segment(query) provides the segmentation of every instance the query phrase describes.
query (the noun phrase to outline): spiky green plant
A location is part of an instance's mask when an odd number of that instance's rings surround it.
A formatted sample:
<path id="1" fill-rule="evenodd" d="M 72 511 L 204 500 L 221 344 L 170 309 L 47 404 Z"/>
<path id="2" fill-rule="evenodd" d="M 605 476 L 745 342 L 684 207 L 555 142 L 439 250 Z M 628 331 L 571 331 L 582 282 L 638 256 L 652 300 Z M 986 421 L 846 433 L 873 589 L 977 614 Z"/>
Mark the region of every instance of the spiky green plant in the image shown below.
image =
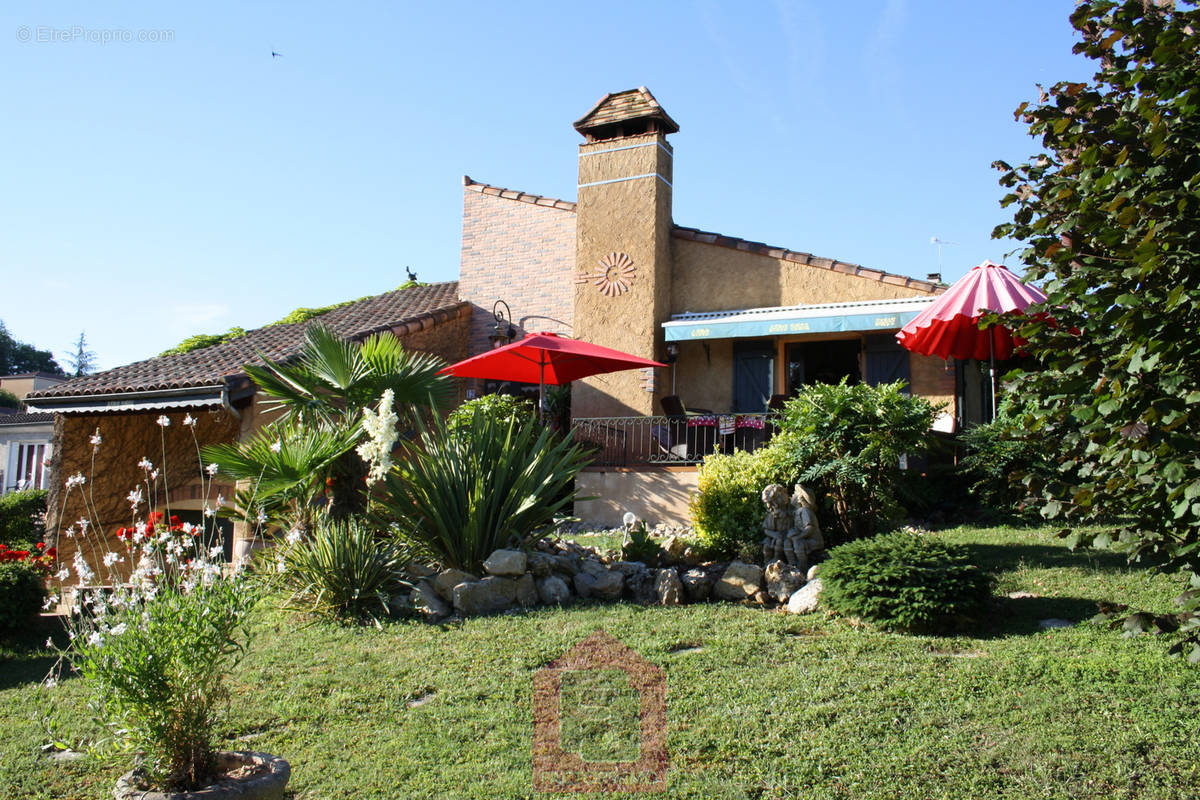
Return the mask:
<path id="1" fill-rule="evenodd" d="M 422 430 L 419 449 L 386 479 L 381 505 L 397 522 L 402 536 L 423 555 L 449 567 L 476 571 L 493 550 L 513 544 L 527 545 L 549 532 L 555 519 L 569 511 L 576 495 L 574 478 L 588 460 L 583 450 L 567 438 L 560 437 L 542 426 L 502 424 L 482 414 L 476 414 L 468 427 L 451 436 L 438 419 Z"/>
<path id="2" fill-rule="evenodd" d="M 337 521 L 326 520 L 317 525 L 313 532 L 287 543 L 279 556 L 282 560 L 281 583 L 289 593 L 285 607 L 331 621 L 346 622 L 368 620 L 375 622 L 391 614 L 396 600 L 405 600 L 413 587 L 404 577 L 403 569 L 409 560 L 409 552 L 390 535 L 357 520 Z"/>

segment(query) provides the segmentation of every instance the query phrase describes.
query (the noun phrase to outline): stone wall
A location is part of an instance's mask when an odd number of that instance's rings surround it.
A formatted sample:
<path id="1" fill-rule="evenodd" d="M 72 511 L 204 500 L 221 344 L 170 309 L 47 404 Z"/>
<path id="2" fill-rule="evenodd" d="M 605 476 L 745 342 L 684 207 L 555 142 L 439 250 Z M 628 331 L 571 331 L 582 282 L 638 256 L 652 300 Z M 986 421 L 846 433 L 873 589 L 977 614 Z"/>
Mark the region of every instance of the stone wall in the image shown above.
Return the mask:
<path id="1" fill-rule="evenodd" d="M 145 480 L 138 462 L 145 457 L 161 470 L 159 486 L 182 488 L 198 479 L 200 468 L 192 431 L 182 424 L 186 411 L 154 411 L 95 415 L 58 416 L 56 420 L 56 452 L 53 459 L 52 483 L 48 493 L 47 543 L 57 542 L 60 561 L 70 564 L 77 541 L 59 536 L 64 527 L 85 516 L 101 526 L 110 543 L 105 549 L 116 549 L 114 535 L 117 528 L 130 524 L 132 518 L 126 495 Z M 237 441 L 239 421 L 225 409 L 194 410 L 189 413 L 198 421 L 194 433 L 201 445 Z M 89 480 L 83 489 L 93 510 L 89 513 L 78 488 L 65 497 L 64 480 L 78 473 Z M 98 428 L 103 440 L 95 451 L 89 440 Z M 155 422 L 164 413 L 172 423 L 164 429 Z"/>

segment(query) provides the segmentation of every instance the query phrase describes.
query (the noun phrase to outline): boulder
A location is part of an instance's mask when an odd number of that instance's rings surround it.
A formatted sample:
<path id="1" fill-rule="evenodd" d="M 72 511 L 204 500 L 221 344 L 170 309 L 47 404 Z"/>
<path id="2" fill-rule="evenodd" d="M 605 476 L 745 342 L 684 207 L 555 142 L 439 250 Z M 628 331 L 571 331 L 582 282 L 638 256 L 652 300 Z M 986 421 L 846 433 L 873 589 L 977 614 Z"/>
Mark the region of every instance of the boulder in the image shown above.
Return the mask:
<path id="1" fill-rule="evenodd" d="M 816 578 L 819 572 L 820 564 L 814 564 L 808 568 L 806 575 L 806 582 L 810 582 Z"/>
<path id="2" fill-rule="evenodd" d="M 536 589 L 541 602 L 548 605 L 557 605 L 567 602 L 571 596 L 571 592 L 567 582 L 557 575 L 536 579 Z"/>
<path id="3" fill-rule="evenodd" d="M 579 573 L 596 577 L 611 571 L 609 568 L 596 558 L 585 558 L 580 560 L 579 565 Z"/>
<path id="4" fill-rule="evenodd" d="M 514 581 L 515 585 L 514 591 L 516 603 L 522 607 L 528 608 L 534 606 L 538 603 L 539 596 L 533 575 L 526 573 Z"/>
<path id="5" fill-rule="evenodd" d="M 481 580 L 460 583 L 453 588 L 453 604 L 455 609 L 462 614 L 467 615 L 483 614 L 507 609 L 512 606 L 516 595 L 516 581 L 490 576 Z"/>
<path id="6" fill-rule="evenodd" d="M 640 562 L 634 561 L 618 561 L 611 564 L 610 568 L 621 573 L 623 577 L 627 580 L 631 577 L 646 571 L 647 569 L 646 565 Z"/>
<path id="7" fill-rule="evenodd" d="M 413 606 L 418 611 L 430 622 L 438 622 L 450 616 L 453 612 L 452 608 L 441 596 L 433 582 L 427 579 L 421 579 L 415 585 L 412 591 L 410 599 Z"/>
<path id="8" fill-rule="evenodd" d="M 404 568 L 405 573 L 410 577 L 416 579 L 430 577 L 436 573 L 436 570 L 428 565 L 415 561 L 410 561 Z"/>
<path id="9" fill-rule="evenodd" d="M 694 567 L 684 571 L 681 576 L 681 580 L 687 600 L 694 603 L 707 601 L 711 594 L 714 578 L 708 571 L 700 567 Z"/>
<path id="10" fill-rule="evenodd" d="M 554 556 L 543 552 L 533 552 L 528 555 L 527 560 L 527 569 L 536 577 L 545 577 L 550 575 L 554 572 L 556 564 L 556 560 Z"/>
<path id="11" fill-rule="evenodd" d="M 721 578 L 714 586 L 714 592 L 717 597 L 725 600 L 740 601 L 751 598 L 762 589 L 763 577 L 763 570 L 756 565 L 733 561 L 726 569 Z"/>
<path id="12" fill-rule="evenodd" d="M 819 595 L 823 584 L 819 578 L 814 578 L 790 596 L 787 605 L 787 612 L 795 614 L 804 614 L 816 611 L 819 604 Z"/>
<path id="13" fill-rule="evenodd" d="M 652 605 L 658 602 L 658 598 L 656 590 L 656 576 L 657 570 L 643 569 L 630 575 L 625 579 L 626 595 L 638 603 L 644 605 Z"/>
<path id="14" fill-rule="evenodd" d="M 453 602 L 453 588 L 462 582 L 478 581 L 479 577 L 463 571 L 451 568 L 438 573 L 433 579 L 432 584 L 438 595 L 446 602 Z"/>
<path id="15" fill-rule="evenodd" d="M 680 605 L 683 597 L 683 585 L 676 570 L 672 568 L 657 569 L 654 585 L 654 589 L 658 605 Z"/>
<path id="16" fill-rule="evenodd" d="M 519 576 L 526 572 L 527 564 L 527 557 L 525 553 L 518 550 L 501 549 L 493 552 L 483 564 L 484 570 L 491 575 L 506 577 L 514 577 Z"/>
<path id="17" fill-rule="evenodd" d="M 764 577 L 768 594 L 776 601 L 782 603 L 786 602 L 792 594 L 807 582 L 804 571 L 792 566 L 781 560 L 776 560 L 768 564 L 764 572 Z"/>
<path id="18" fill-rule="evenodd" d="M 676 535 L 671 535 L 661 544 L 661 550 L 665 555 L 664 561 L 669 564 L 676 564 L 683 561 L 685 554 L 688 549 L 688 543 L 682 536 Z"/>
<path id="19" fill-rule="evenodd" d="M 624 585 L 624 579 L 621 573 L 602 568 L 602 571 L 582 571 L 574 576 L 575 590 L 583 598 L 593 597 L 606 600 L 615 600 L 620 598 Z"/>
<path id="20" fill-rule="evenodd" d="M 579 555 L 571 554 L 558 554 L 553 557 L 553 570 L 557 573 L 568 576 L 573 576 L 580 571 L 582 560 Z"/>

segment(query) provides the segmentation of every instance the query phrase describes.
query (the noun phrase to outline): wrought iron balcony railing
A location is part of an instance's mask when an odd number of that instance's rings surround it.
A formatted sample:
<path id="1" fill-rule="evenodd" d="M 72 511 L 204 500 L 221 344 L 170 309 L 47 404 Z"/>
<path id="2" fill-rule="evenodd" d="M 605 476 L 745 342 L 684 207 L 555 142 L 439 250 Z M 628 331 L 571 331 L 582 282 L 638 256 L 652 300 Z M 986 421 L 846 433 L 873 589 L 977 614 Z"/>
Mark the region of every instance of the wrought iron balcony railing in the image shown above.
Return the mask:
<path id="1" fill-rule="evenodd" d="M 572 421 L 575 440 L 593 449 L 593 466 L 690 465 L 700 463 L 706 455 L 718 452 L 729 453 L 735 450 L 755 451 L 769 441 L 777 429 L 778 415 L 769 413 L 751 414 L 577 418 Z"/>

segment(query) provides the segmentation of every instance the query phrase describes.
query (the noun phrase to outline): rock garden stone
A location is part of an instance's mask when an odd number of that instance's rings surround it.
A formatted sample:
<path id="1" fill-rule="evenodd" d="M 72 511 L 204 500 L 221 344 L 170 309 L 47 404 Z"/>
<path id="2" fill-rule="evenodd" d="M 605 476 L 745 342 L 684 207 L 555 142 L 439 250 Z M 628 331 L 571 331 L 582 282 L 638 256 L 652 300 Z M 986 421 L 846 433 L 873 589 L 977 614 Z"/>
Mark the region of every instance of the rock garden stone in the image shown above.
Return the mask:
<path id="1" fill-rule="evenodd" d="M 433 586 L 439 596 L 446 602 L 453 602 L 453 588 L 462 582 L 478 581 L 479 577 L 463 571 L 451 568 L 438 573 L 433 579 Z"/>
<path id="2" fill-rule="evenodd" d="M 767 591 L 774 600 L 781 603 L 785 603 L 792 594 L 807 582 L 804 571 L 788 564 L 781 560 L 777 560 L 769 563 L 764 571 L 764 576 Z"/>
<path id="3" fill-rule="evenodd" d="M 524 552 L 517 550 L 500 549 L 493 552 L 483 564 L 484 570 L 491 575 L 507 577 L 515 577 L 525 573 L 527 566 L 527 557 Z"/>
<path id="4" fill-rule="evenodd" d="M 816 578 L 819 572 L 820 564 L 814 564 L 808 568 L 806 575 L 806 582 L 810 582 Z"/>
<path id="5" fill-rule="evenodd" d="M 583 598 L 593 597 L 606 600 L 615 600 L 620 598 L 624 585 L 624 579 L 621 573 L 606 569 L 601 565 L 599 570 L 582 571 L 574 577 L 576 592 Z"/>
<path id="6" fill-rule="evenodd" d="M 819 595 L 823 585 L 819 578 L 815 578 L 790 596 L 787 605 L 787 612 L 795 614 L 802 614 L 811 613 L 817 610 L 819 603 Z"/>
<path id="7" fill-rule="evenodd" d="M 762 589 L 763 575 L 762 569 L 756 565 L 733 561 L 726 569 L 721 578 L 714 586 L 714 592 L 717 597 L 725 600 L 740 601 L 752 598 L 754 594 Z"/>
<path id="8" fill-rule="evenodd" d="M 707 601 L 711 594 L 714 578 L 706 569 L 699 567 L 693 567 L 684 571 L 681 576 L 681 580 L 687 600 L 694 603 Z"/>
<path id="9" fill-rule="evenodd" d="M 652 605 L 657 603 L 658 599 L 655 586 L 656 578 L 656 570 L 643 569 L 630 575 L 625 579 L 626 593 L 633 601 L 643 605 Z"/>
<path id="10" fill-rule="evenodd" d="M 617 561 L 611 565 L 611 568 L 621 573 L 627 580 L 631 577 L 647 570 L 646 565 L 640 562 L 634 561 Z"/>
<path id="11" fill-rule="evenodd" d="M 550 575 L 555 569 L 556 563 L 556 559 L 553 555 L 541 552 L 533 552 L 527 556 L 527 569 L 536 577 L 545 577 Z"/>
<path id="12" fill-rule="evenodd" d="M 536 587 L 541 603 L 549 605 L 557 605 L 567 602 L 571 596 L 571 592 L 567 582 L 556 574 L 536 580 Z"/>
<path id="13" fill-rule="evenodd" d="M 533 575 L 527 573 L 515 580 L 515 599 L 518 605 L 526 608 L 534 606 L 538 603 L 539 596 Z"/>
<path id="14" fill-rule="evenodd" d="M 465 615 L 483 614 L 507 609 L 512 606 L 516 595 L 516 582 L 492 575 L 481 580 L 461 583 L 453 588 L 453 605 L 456 610 Z"/>
<path id="15" fill-rule="evenodd" d="M 657 571 L 654 583 L 654 589 L 657 601 L 661 605 L 668 606 L 681 604 L 683 597 L 683 586 L 677 571 L 672 568 L 664 568 Z"/>
<path id="16" fill-rule="evenodd" d="M 414 607 L 430 622 L 438 622 L 450 616 L 453 612 L 452 608 L 440 595 L 433 582 L 427 579 L 421 579 L 416 583 L 411 594 L 411 601 Z"/>

